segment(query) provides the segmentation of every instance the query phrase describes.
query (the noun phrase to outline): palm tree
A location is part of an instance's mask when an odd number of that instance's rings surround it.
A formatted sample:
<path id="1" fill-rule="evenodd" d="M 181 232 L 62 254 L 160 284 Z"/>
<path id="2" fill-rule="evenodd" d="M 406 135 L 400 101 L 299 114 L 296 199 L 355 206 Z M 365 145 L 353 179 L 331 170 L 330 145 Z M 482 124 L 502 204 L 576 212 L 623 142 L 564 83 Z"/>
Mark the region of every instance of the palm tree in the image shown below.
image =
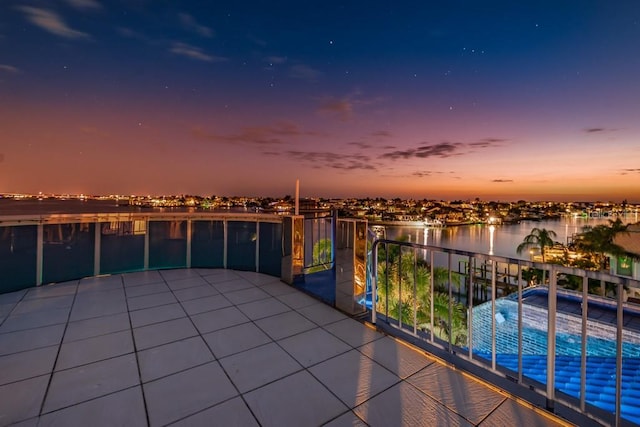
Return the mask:
<path id="1" fill-rule="evenodd" d="M 319 239 L 314 245 L 312 251 L 312 257 L 314 265 L 331 263 L 332 257 L 332 243 L 331 239 Z"/>
<path id="2" fill-rule="evenodd" d="M 519 255 L 525 250 L 532 248 L 539 248 L 542 256 L 542 261 L 545 262 L 545 248 L 554 246 L 555 241 L 552 239 L 556 237 L 556 233 L 552 230 L 548 230 L 544 228 L 536 228 L 538 227 L 532 229 L 529 235 L 525 236 L 522 243 L 518 245 L 516 250 Z"/>
<path id="3" fill-rule="evenodd" d="M 619 246 L 613 243 L 615 235 L 619 232 L 625 231 L 627 228 L 618 217 L 616 220 L 609 220 L 609 225 L 600 225 L 593 227 L 589 226 L 583 227 L 583 232 L 578 235 L 575 241 L 576 248 L 583 252 L 590 254 L 594 257 L 598 265 L 601 270 L 606 270 L 608 258 L 607 253 L 615 256 L 626 255 L 625 251 Z"/>

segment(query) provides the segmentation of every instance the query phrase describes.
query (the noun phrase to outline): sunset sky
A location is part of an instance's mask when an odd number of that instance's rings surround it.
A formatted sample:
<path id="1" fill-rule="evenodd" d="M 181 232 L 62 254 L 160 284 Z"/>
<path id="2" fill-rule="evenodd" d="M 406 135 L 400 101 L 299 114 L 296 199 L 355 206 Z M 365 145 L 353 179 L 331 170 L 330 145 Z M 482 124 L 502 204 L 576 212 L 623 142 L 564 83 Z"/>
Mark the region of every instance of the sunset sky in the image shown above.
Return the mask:
<path id="1" fill-rule="evenodd" d="M 0 193 L 173 194 L 282 196 L 294 192 L 296 178 L 301 180 L 301 196 L 346 197 L 480 198 L 498 200 L 603 200 L 640 202 L 640 3 L 636 1 L 424 1 L 408 2 L 202 1 L 4 0 L 0 2 Z"/>

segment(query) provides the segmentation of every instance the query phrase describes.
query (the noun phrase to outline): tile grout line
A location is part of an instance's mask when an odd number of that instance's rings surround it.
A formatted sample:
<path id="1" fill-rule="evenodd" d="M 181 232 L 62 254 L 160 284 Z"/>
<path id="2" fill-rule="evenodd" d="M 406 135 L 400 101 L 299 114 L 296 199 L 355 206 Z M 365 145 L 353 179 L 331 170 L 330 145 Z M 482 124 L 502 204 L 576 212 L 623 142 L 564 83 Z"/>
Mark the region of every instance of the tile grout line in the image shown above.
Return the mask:
<path id="1" fill-rule="evenodd" d="M 138 377 L 140 390 L 142 395 L 143 407 L 145 414 L 146 425 L 150 426 L 149 412 L 141 375 L 140 362 L 138 356 L 137 344 L 134 336 L 128 299 L 127 297 L 126 290 L 124 275 L 120 274 L 121 282 L 122 280 L 123 291 L 125 295 L 125 302 L 127 309 L 127 315 L 129 322 L 129 330 L 136 362 L 136 366 L 138 373 Z"/>
<path id="2" fill-rule="evenodd" d="M 233 396 L 225 400 L 204 408 L 172 422 L 171 424 L 175 423 L 217 406 L 234 398 L 240 397 L 258 425 L 261 425 L 258 419 L 249 406 L 244 398 L 244 396 L 230 377 L 209 345 L 209 344 L 197 326 L 193 321 L 190 314 L 185 309 L 183 305 L 183 301 L 180 301 L 175 295 L 173 289 L 167 284 L 172 294 L 177 301 L 181 308 L 185 313 L 190 322 L 196 331 L 198 336 L 204 343 L 213 358 L 229 382 L 234 388 L 238 396 Z M 194 368 L 198 366 L 203 366 L 212 362 L 205 362 L 205 363 L 187 368 L 179 372 L 183 372 Z M 205 281 L 207 283 L 217 291 L 224 297 L 223 293 L 219 292 L 215 286 L 215 285 Z M 202 278 L 205 279 L 199 272 L 195 272 Z M 165 377 L 175 374 L 175 372 L 166 376 Z M 230 300 L 229 302 L 233 304 Z"/>
<path id="3" fill-rule="evenodd" d="M 73 296 L 72 303 L 69 309 L 69 311 L 62 336 L 58 345 L 58 349 L 52 366 L 50 374 L 45 390 L 40 407 L 38 411 L 38 419 L 40 420 L 50 389 L 55 372 L 55 368 L 60 354 L 61 349 L 67 330 L 69 323 L 70 318 L 74 308 L 80 285 L 81 280 L 78 280 L 76 284 L 76 288 Z"/>

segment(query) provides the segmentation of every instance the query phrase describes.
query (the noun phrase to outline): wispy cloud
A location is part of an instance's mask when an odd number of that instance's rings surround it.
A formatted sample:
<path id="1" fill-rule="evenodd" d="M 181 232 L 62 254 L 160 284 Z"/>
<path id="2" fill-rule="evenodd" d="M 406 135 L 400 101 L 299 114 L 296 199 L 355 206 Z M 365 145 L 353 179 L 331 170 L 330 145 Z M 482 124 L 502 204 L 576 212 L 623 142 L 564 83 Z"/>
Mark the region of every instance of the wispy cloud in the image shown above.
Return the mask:
<path id="1" fill-rule="evenodd" d="M 423 145 L 416 148 L 412 148 L 404 150 L 397 150 L 385 153 L 381 155 L 381 158 L 395 160 L 399 159 L 420 158 L 427 158 L 434 157 L 447 158 L 456 155 L 460 155 L 459 151 L 461 143 L 442 142 L 442 143 Z"/>
<path id="2" fill-rule="evenodd" d="M 511 179 L 494 179 L 490 182 L 497 183 L 508 183 L 515 182 Z"/>
<path id="3" fill-rule="evenodd" d="M 392 136 L 392 134 L 390 132 L 382 130 L 378 131 L 376 131 L 371 133 L 371 136 L 376 137 L 383 138 L 387 138 Z"/>
<path id="4" fill-rule="evenodd" d="M 434 172 L 430 171 L 417 171 L 411 174 L 411 175 L 419 178 L 428 177 L 432 176 Z"/>
<path id="5" fill-rule="evenodd" d="M 328 98 L 323 100 L 319 106 L 317 112 L 325 114 L 333 115 L 337 117 L 342 121 L 348 121 L 352 118 L 353 112 L 353 105 L 352 101 L 347 98 L 337 99 L 339 98 Z"/>
<path id="6" fill-rule="evenodd" d="M 0 71 L 6 72 L 10 73 L 15 74 L 19 73 L 20 70 L 16 67 L 9 65 L 4 64 L 0 64 Z"/>
<path id="7" fill-rule="evenodd" d="M 395 150 L 384 153 L 380 158 L 393 160 L 417 158 L 420 159 L 436 157 L 437 158 L 447 158 L 455 156 L 459 156 L 471 153 L 478 149 L 484 149 L 491 148 L 503 145 L 508 140 L 495 138 L 487 138 L 482 140 L 468 143 L 456 142 L 450 142 L 446 141 L 434 144 L 424 143 L 415 148 L 411 148 L 402 150 Z"/>
<path id="8" fill-rule="evenodd" d="M 265 62 L 267 62 L 270 64 L 277 64 L 277 65 L 286 63 L 288 59 L 289 58 L 282 56 L 277 56 L 273 55 L 265 58 Z"/>
<path id="9" fill-rule="evenodd" d="M 73 7 L 80 10 L 98 10 L 102 8 L 102 5 L 98 1 L 94 0 L 66 0 L 67 3 Z"/>
<path id="10" fill-rule="evenodd" d="M 291 67 L 289 71 L 289 75 L 294 78 L 304 80 L 311 82 L 316 82 L 323 74 L 322 72 L 304 64 L 296 64 Z"/>
<path id="11" fill-rule="evenodd" d="M 209 54 L 204 52 L 203 49 L 185 43 L 177 42 L 173 42 L 169 51 L 174 54 L 184 56 L 193 59 L 208 62 L 222 62 L 227 61 L 227 58 L 215 56 Z"/>
<path id="12" fill-rule="evenodd" d="M 193 32 L 201 36 L 209 38 L 213 37 L 214 33 L 211 28 L 200 24 L 188 13 L 181 13 L 178 15 L 181 25 L 187 30 Z"/>
<path id="13" fill-rule="evenodd" d="M 285 155 L 297 161 L 308 163 L 312 168 L 317 169 L 328 168 L 340 170 L 374 170 L 377 168 L 372 163 L 368 156 L 360 154 L 337 153 L 331 152 L 317 152 L 295 151 L 291 150 L 283 153 Z"/>
<path id="14" fill-rule="evenodd" d="M 640 168 L 625 168 L 627 169 L 622 169 L 620 173 L 621 175 L 636 174 L 640 174 Z"/>
<path id="15" fill-rule="evenodd" d="M 618 129 L 599 127 L 590 127 L 592 128 L 587 128 L 583 129 L 584 132 L 590 134 L 596 133 L 611 132 L 615 131 Z"/>
<path id="16" fill-rule="evenodd" d="M 304 130 L 294 123 L 289 121 L 280 121 L 270 125 L 260 126 L 251 126 L 242 128 L 239 132 L 231 134 L 218 134 L 214 132 L 207 132 L 199 127 L 194 128 L 190 131 L 193 137 L 217 142 L 234 143 L 241 143 L 253 145 L 264 146 L 285 144 L 292 138 L 306 136 L 320 136 L 324 135 L 323 133 Z"/>
<path id="17" fill-rule="evenodd" d="M 480 148 L 487 148 L 499 146 L 503 145 L 503 144 L 508 142 L 508 140 L 507 139 L 497 138 L 485 138 L 478 141 L 469 143 L 468 144 L 469 147 Z"/>
<path id="18" fill-rule="evenodd" d="M 27 20 L 36 26 L 52 34 L 69 39 L 89 39 L 91 38 L 89 34 L 73 29 L 56 13 L 50 10 L 28 6 L 21 6 L 17 8 L 26 15 Z"/>
<path id="19" fill-rule="evenodd" d="M 347 145 L 351 145 L 361 149 L 369 149 L 373 147 L 372 145 L 364 142 L 355 141 L 357 142 L 351 142 L 347 143 Z"/>

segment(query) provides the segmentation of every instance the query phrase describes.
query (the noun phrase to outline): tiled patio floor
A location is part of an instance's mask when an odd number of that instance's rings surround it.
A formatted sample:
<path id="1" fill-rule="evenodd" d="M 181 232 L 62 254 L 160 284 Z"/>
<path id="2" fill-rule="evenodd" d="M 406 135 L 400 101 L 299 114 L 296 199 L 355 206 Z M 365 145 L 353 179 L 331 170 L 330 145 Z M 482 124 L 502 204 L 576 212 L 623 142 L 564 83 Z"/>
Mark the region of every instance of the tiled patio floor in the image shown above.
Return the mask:
<path id="1" fill-rule="evenodd" d="M 270 276 L 247 272 L 194 269 L 155 271 L 92 278 L 0 295 L 0 425 L 43 426 L 134 425 L 308 426 L 321 425 L 342 426 L 369 425 L 376 426 L 555 425 L 553 420 L 393 339 L 371 329 Z"/>

